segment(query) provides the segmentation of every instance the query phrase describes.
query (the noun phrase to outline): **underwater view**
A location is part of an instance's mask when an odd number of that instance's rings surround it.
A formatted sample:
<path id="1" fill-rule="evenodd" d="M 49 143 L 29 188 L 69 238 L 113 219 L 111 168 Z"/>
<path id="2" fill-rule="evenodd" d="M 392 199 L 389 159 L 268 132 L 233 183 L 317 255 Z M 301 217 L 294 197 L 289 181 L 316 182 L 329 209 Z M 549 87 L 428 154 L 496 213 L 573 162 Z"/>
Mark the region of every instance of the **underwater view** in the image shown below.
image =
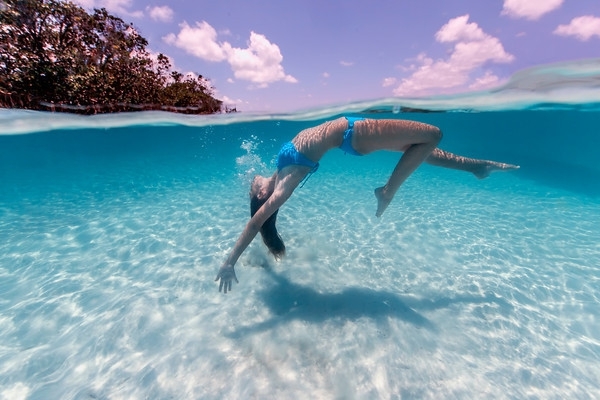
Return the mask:
<path id="1" fill-rule="evenodd" d="M 89 116 L 0 109 L 0 399 L 117 399 L 318 398 L 327 399 L 546 398 L 600 398 L 600 101 L 600 72 L 585 63 L 525 70 L 499 90 L 466 95 L 421 99 L 383 99 L 282 114 L 179 115 L 156 111 Z M 278 228 L 288 249 L 285 257 L 276 261 L 257 237 L 237 262 L 237 283 L 225 296 L 214 279 L 250 216 L 248 189 L 255 174 L 272 175 L 278 149 L 303 129 L 343 115 L 414 120 L 436 125 L 445 133 L 439 148 L 461 155 L 520 165 L 518 171 L 496 172 L 481 180 L 465 172 L 423 165 L 404 183 L 383 216 L 376 218 L 377 201 L 372 191 L 386 182 L 401 154 L 383 151 L 357 158 L 335 149 L 322 157 L 319 169 L 279 211 Z"/>

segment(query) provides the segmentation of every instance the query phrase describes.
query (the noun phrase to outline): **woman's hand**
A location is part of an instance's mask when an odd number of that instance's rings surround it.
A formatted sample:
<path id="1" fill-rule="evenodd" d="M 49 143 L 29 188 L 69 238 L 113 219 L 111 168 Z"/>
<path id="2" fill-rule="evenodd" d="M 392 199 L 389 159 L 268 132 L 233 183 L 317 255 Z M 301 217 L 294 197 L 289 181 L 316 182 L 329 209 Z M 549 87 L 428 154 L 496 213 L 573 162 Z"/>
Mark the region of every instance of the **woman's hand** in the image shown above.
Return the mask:
<path id="1" fill-rule="evenodd" d="M 228 264 L 224 264 L 219 270 L 215 281 L 218 281 L 220 278 L 219 291 L 220 293 L 222 289 L 225 294 L 232 289 L 232 280 L 235 280 L 236 283 L 240 283 L 239 282 L 236 276 L 234 266 Z"/>

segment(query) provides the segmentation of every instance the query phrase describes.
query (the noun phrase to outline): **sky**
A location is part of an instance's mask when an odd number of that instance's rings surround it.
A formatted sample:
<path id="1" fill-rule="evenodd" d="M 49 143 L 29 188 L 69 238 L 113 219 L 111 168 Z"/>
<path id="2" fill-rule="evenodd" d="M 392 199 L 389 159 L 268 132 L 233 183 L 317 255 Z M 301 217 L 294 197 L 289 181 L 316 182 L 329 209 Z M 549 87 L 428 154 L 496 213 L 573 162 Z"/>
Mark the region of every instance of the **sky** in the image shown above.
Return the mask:
<path id="1" fill-rule="evenodd" d="M 600 0 L 372 0 L 193 0 L 74 0 L 88 10 L 102 7 L 131 24 L 149 41 L 148 50 L 153 54 L 161 53 L 169 57 L 174 69 L 180 72 L 201 75 L 209 80 L 215 91 L 215 97 L 243 112 L 290 112 L 398 96 L 411 98 L 472 92 L 501 86 L 518 70 L 551 63 L 600 57 Z"/>

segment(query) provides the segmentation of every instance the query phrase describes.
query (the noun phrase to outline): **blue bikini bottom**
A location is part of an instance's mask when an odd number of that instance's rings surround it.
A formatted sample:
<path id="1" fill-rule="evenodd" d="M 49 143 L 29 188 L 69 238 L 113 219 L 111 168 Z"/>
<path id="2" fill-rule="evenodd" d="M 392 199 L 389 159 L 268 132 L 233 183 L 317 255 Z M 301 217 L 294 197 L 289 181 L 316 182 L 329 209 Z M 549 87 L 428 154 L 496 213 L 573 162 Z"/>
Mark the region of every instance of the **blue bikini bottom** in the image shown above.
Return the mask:
<path id="1" fill-rule="evenodd" d="M 352 145 L 352 140 L 354 124 L 357 121 L 361 121 L 365 119 L 361 117 L 345 117 L 348 121 L 348 129 L 344 133 L 343 140 L 339 148 L 345 152 L 352 155 L 359 156 L 363 155 L 355 150 Z"/>

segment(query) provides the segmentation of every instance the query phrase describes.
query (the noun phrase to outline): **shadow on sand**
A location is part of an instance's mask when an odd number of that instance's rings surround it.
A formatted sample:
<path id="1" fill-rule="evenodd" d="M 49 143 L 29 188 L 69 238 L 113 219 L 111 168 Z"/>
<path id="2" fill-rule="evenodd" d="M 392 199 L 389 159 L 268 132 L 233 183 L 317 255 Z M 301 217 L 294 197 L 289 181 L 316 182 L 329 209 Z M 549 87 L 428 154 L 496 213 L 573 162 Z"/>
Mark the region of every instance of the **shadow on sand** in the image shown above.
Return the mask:
<path id="1" fill-rule="evenodd" d="M 294 320 L 300 320 L 312 323 L 317 323 L 329 320 L 353 321 L 362 318 L 367 318 L 380 321 L 390 318 L 395 318 L 418 327 L 436 332 L 436 328 L 433 323 L 416 310 L 428 311 L 447 307 L 456 303 L 480 304 L 485 303 L 496 303 L 506 310 L 513 308 L 506 301 L 492 294 L 481 296 L 460 296 L 453 298 L 442 298 L 434 300 L 419 299 L 407 296 L 403 297 L 391 292 L 374 290 L 365 288 L 352 287 L 337 293 L 320 293 L 309 287 L 296 284 L 277 274 L 270 267 L 265 267 L 265 271 L 273 278 L 274 284 L 259 292 L 258 297 L 269 309 L 273 315 L 270 319 L 253 325 L 240 327 L 231 333 L 232 337 L 237 337 L 269 330 L 276 326 L 288 323 Z"/>

